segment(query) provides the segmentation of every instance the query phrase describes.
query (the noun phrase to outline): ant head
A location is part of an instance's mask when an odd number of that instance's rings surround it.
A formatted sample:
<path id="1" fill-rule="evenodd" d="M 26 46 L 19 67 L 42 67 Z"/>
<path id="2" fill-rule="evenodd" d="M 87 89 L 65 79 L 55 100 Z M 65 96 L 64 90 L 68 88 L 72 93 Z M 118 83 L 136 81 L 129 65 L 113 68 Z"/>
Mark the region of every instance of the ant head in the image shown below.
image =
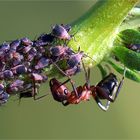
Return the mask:
<path id="1" fill-rule="evenodd" d="M 51 92 L 53 96 L 53 97 L 56 101 L 61 102 L 65 100 L 67 100 L 67 99 L 70 94 L 68 93 L 70 93 L 65 85 L 60 83 L 59 81 L 54 78 L 50 80 L 50 86 Z"/>

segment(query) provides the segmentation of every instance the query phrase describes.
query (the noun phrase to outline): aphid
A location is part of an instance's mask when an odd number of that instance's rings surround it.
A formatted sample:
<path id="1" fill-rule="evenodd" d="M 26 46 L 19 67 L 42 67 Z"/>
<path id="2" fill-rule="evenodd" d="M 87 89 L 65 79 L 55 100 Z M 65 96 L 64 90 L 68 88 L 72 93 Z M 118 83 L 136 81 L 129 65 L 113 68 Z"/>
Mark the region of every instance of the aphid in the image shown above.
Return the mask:
<path id="1" fill-rule="evenodd" d="M 28 91 L 21 92 L 20 93 L 20 97 L 18 98 L 27 97 L 33 97 L 35 101 L 36 100 L 40 99 L 46 96 L 47 95 L 49 94 L 46 94 L 39 97 L 36 97 L 36 95 L 38 95 L 37 83 L 45 82 L 47 79 L 47 77 L 46 76 L 42 76 L 42 75 L 36 73 L 32 73 L 30 76 L 31 80 L 32 80 L 32 84 L 28 85 L 26 85 L 25 89 Z M 28 87 L 28 90 L 27 89 Z"/>
<path id="2" fill-rule="evenodd" d="M 65 59 L 66 58 L 72 54 L 73 54 L 73 52 L 70 48 L 66 46 L 62 46 L 58 45 L 59 46 L 50 47 L 49 53 L 50 51 L 50 58 L 54 61 L 58 61 L 56 60 L 60 61 L 61 59 Z"/>
<path id="3" fill-rule="evenodd" d="M 44 46 L 53 42 L 54 38 L 54 36 L 50 34 L 42 34 L 36 39 L 38 40 L 34 41 L 34 46 Z"/>
<path id="4" fill-rule="evenodd" d="M 10 51 L 11 51 L 15 52 L 19 46 L 21 42 L 21 40 L 15 40 L 11 42 L 10 45 Z"/>
<path id="5" fill-rule="evenodd" d="M 13 73 L 13 74 L 18 75 L 27 73 L 27 69 L 28 70 L 24 65 L 18 65 L 12 68 L 11 69 Z"/>
<path id="6" fill-rule="evenodd" d="M 9 43 L 6 42 L 4 43 L 0 46 L 0 52 L 5 52 L 5 53 L 9 51 L 10 50 L 10 46 Z"/>
<path id="7" fill-rule="evenodd" d="M 24 46 L 22 50 L 23 53 L 25 54 L 29 52 L 32 48 L 32 46 Z"/>
<path id="8" fill-rule="evenodd" d="M 71 26 L 68 24 L 65 25 L 63 24 L 60 25 L 63 26 L 66 30 L 68 33 L 71 29 Z"/>
<path id="9" fill-rule="evenodd" d="M 77 73 L 81 71 L 81 69 L 80 65 L 76 65 L 78 66 L 74 66 L 73 68 L 68 68 L 70 69 L 65 70 L 65 73 L 69 76 L 75 75 Z"/>
<path id="10" fill-rule="evenodd" d="M 17 52 L 9 51 L 7 55 L 10 57 L 5 56 L 5 58 L 6 62 L 10 62 L 11 67 L 12 66 L 15 66 L 20 64 L 24 58 L 22 54 L 21 56 L 21 54 Z"/>
<path id="11" fill-rule="evenodd" d="M 0 105 L 2 105 L 6 103 L 10 95 L 7 93 L 3 91 L 4 92 L 0 93 Z"/>
<path id="12" fill-rule="evenodd" d="M 71 104 L 77 104 L 81 102 L 82 101 L 89 101 L 91 95 L 93 97 L 98 105 L 102 110 L 107 111 L 109 107 L 110 103 L 115 101 L 119 93 L 123 83 L 125 74 L 125 70 L 124 73 L 124 77 L 123 75 L 122 79 L 118 85 L 118 81 L 116 77 L 117 76 L 112 73 L 111 73 L 102 80 L 95 86 L 94 85 L 90 85 L 89 81 L 90 75 L 90 70 L 89 68 L 87 73 L 84 65 L 83 63 L 83 66 L 85 71 L 85 75 L 86 83 L 82 86 L 77 87 L 73 86 L 73 90 L 74 89 L 71 93 L 65 85 L 69 80 L 70 82 L 70 79 L 69 79 L 62 84 L 54 78 L 50 80 L 50 86 L 53 97 L 55 97 L 54 99 L 60 102 L 65 106 Z M 106 105 L 104 106 L 100 100 L 103 100 L 101 99 L 106 99 L 107 101 Z M 59 95 L 61 95 L 61 97 L 59 100 Z M 59 93 L 58 91 L 59 88 Z"/>
<path id="13" fill-rule="evenodd" d="M 48 79 L 47 76 L 36 73 L 32 73 L 31 76 L 34 80 L 36 82 L 40 83 L 44 82 Z"/>
<path id="14" fill-rule="evenodd" d="M 6 103 L 10 95 L 6 92 L 5 93 L 4 89 L 5 91 L 4 86 L 3 84 L 0 84 L 0 105 L 2 105 Z"/>
<path id="15" fill-rule="evenodd" d="M 22 38 L 21 41 L 22 45 L 28 46 L 32 46 L 33 44 L 33 42 L 29 39 L 26 37 L 24 38 Z"/>
<path id="16" fill-rule="evenodd" d="M 139 53 L 140 51 L 140 44 L 129 44 L 131 45 L 127 45 L 127 49 L 128 48 L 134 51 Z"/>
<path id="17" fill-rule="evenodd" d="M 36 66 L 35 67 L 36 70 L 41 69 L 48 66 L 50 64 L 50 60 L 46 57 L 43 57 L 39 59 Z"/>
<path id="18" fill-rule="evenodd" d="M 6 70 L 2 72 L 0 72 L 0 77 L 1 81 L 3 79 L 10 79 L 14 77 L 13 72 L 10 70 Z"/>
<path id="19" fill-rule="evenodd" d="M 11 94 L 15 93 L 24 89 L 24 81 L 22 80 L 18 80 L 20 79 L 16 80 L 12 82 L 8 85 L 7 84 L 6 91 L 10 94 Z"/>
<path id="20" fill-rule="evenodd" d="M 69 29 L 65 29 L 65 27 L 61 25 L 56 25 L 52 27 L 52 30 L 51 34 L 56 37 L 63 40 L 70 40 L 71 38 L 71 36 L 69 35 L 67 30 Z"/>
<path id="21" fill-rule="evenodd" d="M 84 52 L 81 51 L 75 54 L 70 55 L 68 60 L 67 63 L 69 67 L 69 68 L 73 68 L 73 67 L 78 65 L 81 61 L 84 55 Z"/>
<path id="22" fill-rule="evenodd" d="M 5 62 L 0 61 L 0 72 L 4 71 L 5 69 Z"/>
<path id="23" fill-rule="evenodd" d="M 32 61 L 36 55 L 37 54 L 37 50 L 34 48 L 33 48 L 28 52 L 27 56 L 27 60 L 30 61 Z"/>
<path id="24" fill-rule="evenodd" d="M 56 45 L 58 46 L 51 47 L 50 50 L 51 55 L 55 56 L 59 56 L 63 55 L 63 56 L 67 54 L 69 55 L 73 54 L 73 52 L 68 46 L 64 46 Z"/>

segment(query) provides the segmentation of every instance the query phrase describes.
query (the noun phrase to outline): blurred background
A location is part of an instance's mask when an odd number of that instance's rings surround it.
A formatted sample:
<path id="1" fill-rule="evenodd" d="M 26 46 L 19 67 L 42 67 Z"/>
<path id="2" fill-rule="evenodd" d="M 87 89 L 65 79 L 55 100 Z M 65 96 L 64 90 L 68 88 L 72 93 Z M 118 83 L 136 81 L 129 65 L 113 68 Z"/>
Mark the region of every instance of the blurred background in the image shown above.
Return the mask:
<path id="1" fill-rule="evenodd" d="M 8 103 L 0 108 L 0 139 L 129 139 L 139 139 L 140 137 L 140 84 L 131 81 L 127 79 L 125 79 L 124 85 L 118 98 L 115 103 L 111 104 L 110 109 L 106 113 L 99 109 L 95 102 L 92 98 L 89 102 L 83 102 L 77 105 L 71 105 L 67 107 L 64 107 L 59 103 L 53 100 L 51 94 L 45 98 L 38 101 L 34 101 L 33 99 L 22 99 L 21 103 L 22 104 L 18 105 L 18 97 L 12 97 Z M 70 23 L 76 19 L 80 16 L 92 6 L 95 1 L 90 0 L 66 1 L 39 1 L 31 1 L 30 2 L 24 1 L 20 2 L 16 1 L 6 1 L 0 2 L 0 42 L 12 40 L 19 38 L 26 37 L 33 39 L 40 34 L 45 32 L 49 32 L 52 26 L 57 23 L 65 23 L 63 24 Z M 97 68 L 93 68 L 91 75 L 91 83 L 95 84 L 102 79 L 99 71 Z M 84 82 L 84 75 L 85 74 L 81 73 L 73 77 L 77 85 L 82 85 Z M 41 87 L 40 92 L 41 94 L 46 93 L 50 93 L 48 82 Z M 121 77 L 118 73 L 114 71 L 120 79 Z"/>

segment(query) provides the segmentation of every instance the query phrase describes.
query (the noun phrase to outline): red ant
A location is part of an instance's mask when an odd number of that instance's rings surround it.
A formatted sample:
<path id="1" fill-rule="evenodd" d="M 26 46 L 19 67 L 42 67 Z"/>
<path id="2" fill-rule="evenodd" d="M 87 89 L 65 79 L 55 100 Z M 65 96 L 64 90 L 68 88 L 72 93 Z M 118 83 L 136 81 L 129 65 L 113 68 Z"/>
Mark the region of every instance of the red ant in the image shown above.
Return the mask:
<path id="1" fill-rule="evenodd" d="M 117 76 L 112 73 L 111 73 L 108 75 L 95 86 L 94 85 L 90 85 L 89 78 L 90 80 L 90 70 L 88 67 L 88 73 L 86 70 L 83 62 L 82 62 L 85 75 L 86 83 L 82 86 L 75 87 L 73 82 L 69 76 L 68 77 L 70 78 L 63 83 L 59 82 L 58 80 L 54 78 L 50 80 L 50 87 L 53 97 L 56 101 L 62 102 L 63 105 L 66 106 L 70 104 L 77 104 L 81 102 L 82 101 L 89 101 L 91 95 L 95 100 L 98 105 L 103 111 L 107 111 L 110 105 L 110 102 L 114 102 L 116 99 L 118 95 L 123 84 L 124 79 L 125 75 L 125 71 L 124 69 L 124 74 L 119 84 L 118 81 L 116 77 Z M 71 93 L 65 85 L 65 84 L 70 81 L 71 82 L 73 89 L 73 90 Z M 102 105 L 104 104 L 100 101 L 103 99 L 106 99 L 107 101 L 106 105 Z M 67 76 L 61 69 L 59 69 L 61 72 Z"/>

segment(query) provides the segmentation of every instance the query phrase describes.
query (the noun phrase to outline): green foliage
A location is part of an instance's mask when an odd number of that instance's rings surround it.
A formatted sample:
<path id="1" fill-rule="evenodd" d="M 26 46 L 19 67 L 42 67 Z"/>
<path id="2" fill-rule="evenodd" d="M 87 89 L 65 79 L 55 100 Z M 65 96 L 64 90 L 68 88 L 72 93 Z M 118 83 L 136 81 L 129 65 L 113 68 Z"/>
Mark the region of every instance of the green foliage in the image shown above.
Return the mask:
<path id="1" fill-rule="evenodd" d="M 127 78 L 132 80 L 136 82 L 139 82 L 140 84 L 140 73 L 137 72 L 137 71 L 129 69 L 130 68 L 126 68 L 125 78 L 126 76 Z M 108 61 L 108 62 L 118 73 L 123 74 L 124 72 L 124 66 L 122 66 L 119 64 L 117 64 L 112 61 Z"/>

